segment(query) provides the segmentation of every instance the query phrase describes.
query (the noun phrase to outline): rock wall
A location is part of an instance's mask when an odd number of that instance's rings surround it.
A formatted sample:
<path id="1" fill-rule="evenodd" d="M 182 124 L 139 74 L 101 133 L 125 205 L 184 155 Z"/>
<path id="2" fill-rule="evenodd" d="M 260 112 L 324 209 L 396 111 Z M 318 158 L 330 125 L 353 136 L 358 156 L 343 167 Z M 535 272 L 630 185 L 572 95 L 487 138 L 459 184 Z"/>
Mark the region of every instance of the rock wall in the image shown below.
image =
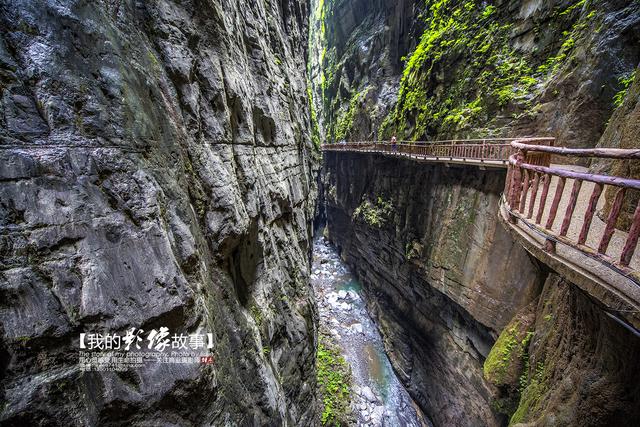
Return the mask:
<path id="1" fill-rule="evenodd" d="M 0 347 L 0 423 L 10 425 L 118 425 L 127 424 L 170 425 L 305 425 L 315 420 L 314 360 L 316 311 L 308 279 L 312 217 L 315 203 L 317 165 L 309 131 L 309 113 L 305 80 L 308 6 L 306 1 L 189 0 L 180 2 L 0 0 Z M 80 332 L 121 333 L 132 327 L 147 330 L 167 325 L 173 333 L 214 333 L 213 365 L 148 364 L 126 372 L 82 372 L 78 364 L 78 341 Z"/>
<path id="2" fill-rule="evenodd" d="M 442 165 L 429 166 L 408 160 L 387 158 L 376 155 L 326 152 L 324 160 L 324 177 L 327 219 L 330 237 L 363 282 L 370 308 L 376 317 L 392 362 L 414 398 L 437 425 L 499 425 L 503 419 L 491 409 L 491 401 L 499 391 L 483 378 L 482 365 L 500 331 L 520 309 L 535 299 L 542 283 L 538 267 L 499 224 L 497 214 L 498 199 L 504 184 L 504 171 L 484 171 L 474 168 L 449 168 Z"/>
<path id="3" fill-rule="evenodd" d="M 351 140 L 389 139 L 395 132 L 399 138 L 422 140 L 457 137 L 518 136 L 529 135 L 556 136 L 558 146 L 594 147 L 603 133 L 606 122 L 618 104 L 615 98 L 639 63 L 640 5 L 634 1 L 523 0 L 515 1 L 386 1 L 360 2 L 335 0 L 324 2 L 324 72 L 313 74 L 320 83 L 315 97 L 323 101 L 319 111 L 328 141 L 344 139 Z"/>
<path id="4" fill-rule="evenodd" d="M 406 159 L 390 158 L 374 154 L 325 152 L 323 175 L 329 235 L 363 283 L 368 304 L 382 332 L 388 354 L 401 380 L 435 425 L 594 425 L 622 425 L 624 419 L 634 419 L 640 407 L 637 382 L 640 371 L 635 362 L 640 348 L 640 338 L 620 324 L 580 290 L 529 256 L 499 223 L 497 208 L 505 177 L 505 171 L 420 163 Z"/>
<path id="5" fill-rule="evenodd" d="M 547 278 L 534 312 L 535 318 L 529 333 L 530 342 L 521 356 L 523 371 L 516 383 L 521 393 L 516 393 L 517 407 L 510 420 L 511 425 L 561 426 L 601 426 L 628 425 L 630 420 L 638 419 L 640 415 L 640 368 L 637 361 L 640 356 L 640 338 L 601 309 L 600 305 L 576 287 L 552 272 Z M 502 348 L 498 353 L 503 360 L 506 354 Z M 509 335 L 508 327 L 503 334 Z"/>

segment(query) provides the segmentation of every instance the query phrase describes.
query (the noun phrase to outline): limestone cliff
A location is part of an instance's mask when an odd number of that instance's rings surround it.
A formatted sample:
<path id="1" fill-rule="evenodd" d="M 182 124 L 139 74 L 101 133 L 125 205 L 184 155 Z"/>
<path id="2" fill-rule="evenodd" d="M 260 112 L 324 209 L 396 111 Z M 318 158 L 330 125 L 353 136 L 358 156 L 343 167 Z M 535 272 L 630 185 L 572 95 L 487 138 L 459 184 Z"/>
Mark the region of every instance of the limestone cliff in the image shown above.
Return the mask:
<path id="1" fill-rule="evenodd" d="M 0 423 L 10 425 L 145 425 L 298 425 L 311 423 L 315 416 L 314 389 L 315 308 L 308 281 L 312 216 L 315 202 L 315 150 L 311 143 L 305 81 L 308 10 L 306 1 L 189 0 L 180 2 L 0 0 L 0 352 Z M 121 333 L 132 327 L 148 330 L 166 325 L 173 332 L 210 332 L 214 335 L 213 365 L 150 365 L 128 372 L 81 372 L 78 365 L 78 338 L 80 332 Z"/>
<path id="2" fill-rule="evenodd" d="M 324 102 L 319 112 L 329 140 L 388 139 L 393 132 L 401 138 L 422 140 L 455 137 L 520 136 L 532 134 L 556 137 L 558 146 L 595 147 L 616 105 L 618 94 L 639 62 L 640 3 L 634 1 L 536 0 L 502 1 L 383 1 L 365 2 L 337 0 L 324 2 L 324 28 L 323 73 L 314 73 L 322 82 L 314 95 Z"/>

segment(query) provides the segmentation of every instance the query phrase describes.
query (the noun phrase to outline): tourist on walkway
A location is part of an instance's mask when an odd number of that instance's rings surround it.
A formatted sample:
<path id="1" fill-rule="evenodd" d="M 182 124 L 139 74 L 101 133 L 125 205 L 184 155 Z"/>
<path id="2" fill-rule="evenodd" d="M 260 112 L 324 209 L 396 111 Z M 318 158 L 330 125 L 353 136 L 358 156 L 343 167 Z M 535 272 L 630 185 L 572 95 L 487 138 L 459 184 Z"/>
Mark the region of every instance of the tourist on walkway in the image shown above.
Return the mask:
<path id="1" fill-rule="evenodd" d="M 394 134 L 391 139 L 391 143 L 392 149 L 393 152 L 397 152 L 397 142 L 396 137 Z"/>

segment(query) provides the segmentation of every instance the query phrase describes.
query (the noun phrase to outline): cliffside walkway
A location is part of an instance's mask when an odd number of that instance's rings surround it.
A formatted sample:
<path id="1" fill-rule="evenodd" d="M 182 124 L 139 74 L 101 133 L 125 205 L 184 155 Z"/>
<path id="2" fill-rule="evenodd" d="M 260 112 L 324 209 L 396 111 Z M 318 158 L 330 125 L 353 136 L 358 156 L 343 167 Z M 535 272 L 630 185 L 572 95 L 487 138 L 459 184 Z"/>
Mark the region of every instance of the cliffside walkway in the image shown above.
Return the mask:
<path id="1" fill-rule="evenodd" d="M 636 253 L 640 232 L 640 180 L 594 173 L 583 167 L 571 165 L 578 158 L 587 158 L 597 162 L 627 162 L 640 159 L 640 150 L 604 149 L 568 149 L 553 146 L 554 138 L 526 138 L 522 139 L 495 139 L 407 143 L 400 142 L 394 147 L 385 142 L 363 142 L 323 145 L 323 151 L 379 153 L 388 156 L 405 157 L 416 161 L 507 169 L 505 188 L 499 208 L 500 218 L 510 233 L 534 256 L 576 284 L 636 328 L 640 330 L 640 254 Z M 568 163 L 560 165 L 551 163 L 552 157 L 555 162 Z"/>

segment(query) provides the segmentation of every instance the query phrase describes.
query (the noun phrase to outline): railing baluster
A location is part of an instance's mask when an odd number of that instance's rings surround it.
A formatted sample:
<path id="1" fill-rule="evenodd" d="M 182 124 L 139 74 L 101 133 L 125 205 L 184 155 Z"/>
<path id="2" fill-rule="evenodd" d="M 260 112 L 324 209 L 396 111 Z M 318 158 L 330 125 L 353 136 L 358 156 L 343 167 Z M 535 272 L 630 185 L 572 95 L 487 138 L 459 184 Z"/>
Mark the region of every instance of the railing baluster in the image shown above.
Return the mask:
<path id="1" fill-rule="evenodd" d="M 578 244 L 583 245 L 586 241 L 587 237 L 597 205 L 598 201 L 603 189 L 603 185 L 599 184 L 595 184 L 594 188 L 589 201 L 585 215 L 583 224 L 578 240 Z"/>
<path id="2" fill-rule="evenodd" d="M 518 210 L 519 212 L 524 213 L 525 209 L 526 199 L 528 193 L 529 185 L 530 187 L 529 171 L 525 169 L 522 185 L 521 197 L 520 198 Z"/>
<path id="3" fill-rule="evenodd" d="M 615 198 L 608 216 L 605 229 L 601 240 L 598 249 L 598 253 L 605 254 L 612 236 L 615 230 L 615 225 L 623 202 L 626 189 L 621 187 L 616 193 Z"/>
<path id="4" fill-rule="evenodd" d="M 534 172 L 534 179 L 532 185 L 532 190 L 529 207 L 527 217 L 529 219 L 531 219 L 533 214 L 534 207 L 536 200 L 537 195 L 539 186 L 539 174 Z"/>
<path id="5" fill-rule="evenodd" d="M 633 220 L 631 227 L 629 231 L 627 239 L 620 258 L 620 263 L 624 266 L 628 266 L 632 258 L 635 251 L 640 233 L 640 201 L 639 201 L 634 213 Z"/>
<path id="6" fill-rule="evenodd" d="M 546 229 L 551 230 L 556 216 L 559 203 L 563 193 L 566 179 L 564 177 L 560 177 L 557 184 L 555 194 L 552 203 L 547 221 L 545 227 Z"/>
<path id="7" fill-rule="evenodd" d="M 512 179 L 513 168 L 512 165 L 508 165 L 507 169 L 507 173 L 505 183 L 505 190 L 503 194 L 508 204 L 511 193 Z"/>
<path id="8" fill-rule="evenodd" d="M 547 196 L 549 193 L 549 187 L 551 184 L 551 175 L 545 174 L 544 178 L 544 182 L 542 185 L 542 193 L 540 196 L 540 203 L 538 206 L 538 215 L 536 215 L 536 224 L 540 224 L 542 220 L 542 215 L 544 212 L 545 205 L 547 204 Z"/>
<path id="9" fill-rule="evenodd" d="M 575 179 L 568 204 L 565 212 L 565 216 L 563 220 L 560 232 L 560 236 L 566 236 L 570 225 L 575 208 L 579 192 L 582 184 L 582 180 Z"/>

